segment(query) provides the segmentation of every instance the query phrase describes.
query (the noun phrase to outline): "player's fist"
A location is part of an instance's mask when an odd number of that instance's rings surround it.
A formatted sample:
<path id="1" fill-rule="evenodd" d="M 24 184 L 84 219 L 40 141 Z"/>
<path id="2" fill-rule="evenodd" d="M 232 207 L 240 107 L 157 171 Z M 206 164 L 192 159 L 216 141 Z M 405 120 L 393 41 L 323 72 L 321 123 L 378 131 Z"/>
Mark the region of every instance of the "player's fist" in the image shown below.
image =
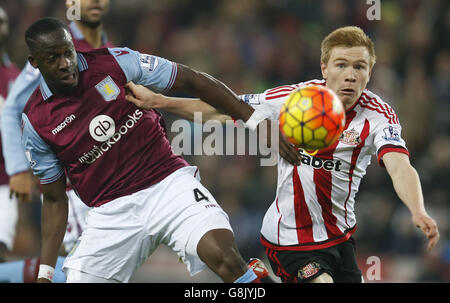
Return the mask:
<path id="1" fill-rule="evenodd" d="M 137 85 L 130 81 L 125 86 L 127 92 L 125 97 L 127 101 L 132 103 L 136 105 L 137 107 L 148 110 L 154 108 L 156 109 L 164 107 L 164 96 L 160 94 L 155 93 L 149 89 L 141 85 Z"/>

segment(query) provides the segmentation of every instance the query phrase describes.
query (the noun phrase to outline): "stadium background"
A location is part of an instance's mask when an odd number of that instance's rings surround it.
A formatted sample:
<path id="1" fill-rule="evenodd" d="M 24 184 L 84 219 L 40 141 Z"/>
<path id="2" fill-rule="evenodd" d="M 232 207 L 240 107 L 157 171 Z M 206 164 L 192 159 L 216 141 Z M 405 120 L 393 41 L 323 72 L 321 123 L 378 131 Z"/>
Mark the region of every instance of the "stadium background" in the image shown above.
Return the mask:
<path id="1" fill-rule="evenodd" d="M 229 0 L 225 1 L 191 0 L 111 0 L 111 9 L 105 20 L 105 28 L 109 41 L 118 46 L 127 46 L 145 53 L 155 54 L 209 73 L 221 80 L 239 94 L 263 92 L 267 88 L 319 78 L 320 42 L 325 35 L 337 27 L 345 25 L 357 25 L 363 28 L 375 42 L 378 59 L 368 87 L 395 108 L 403 127 L 403 134 L 411 154 L 411 161 L 420 174 L 428 213 L 438 222 L 441 235 L 440 244 L 430 253 L 426 253 L 426 240 L 422 233 L 412 225 L 408 210 L 397 198 L 387 173 L 373 160 L 357 196 L 356 211 L 358 222 L 356 236 L 358 261 L 367 282 L 450 282 L 449 201 L 449 164 L 450 148 L 448 119 L 449 115 L 450 59 L 449 46 L 450 12 L 447 0 L 418 1 L 412 0 L 395 1 L 381 0 L 381 20 L 369 21 L 365 14 L 370 5 L 363 0 L 354 1 L 340 0 L 317 1 L 271 0 Z M 276 186 L 276 167 L 261 167 L 257 156 L 186 156 L 187 160 L 200 168 L 203 183 L 212 193 L 229 215 L 243 258 L 258 257 L 266 260 L 259 238 L 259 231 L 264 213 L 274 198 Z M 23 38 L 25 28 L 42 16 L 53 16 L 65 19 L 66 11 L 63 0 L 0 0 L 10 19 L 10 34 L 8 53 L 12 61 L 22 69 L 28 51 Z M 160 247 L 135 275 L 133 282 L 219 282 L 218 278 L 208 270 L 191 278 L 182 264 L 178 263 L 177 256 L 165 247 Z M 40 206 L 37 193 L 33 203 L 20 205 L 20 219 L 12 259 L 38 255 L 40 242 Z M 370 281 L 366 275 L 373 263 L 367 264 L 368 256 L 378 256 L 381 262 L 381 281 Z M 174 117 L 167 113 L 166 119 L 169 130 Z"/>

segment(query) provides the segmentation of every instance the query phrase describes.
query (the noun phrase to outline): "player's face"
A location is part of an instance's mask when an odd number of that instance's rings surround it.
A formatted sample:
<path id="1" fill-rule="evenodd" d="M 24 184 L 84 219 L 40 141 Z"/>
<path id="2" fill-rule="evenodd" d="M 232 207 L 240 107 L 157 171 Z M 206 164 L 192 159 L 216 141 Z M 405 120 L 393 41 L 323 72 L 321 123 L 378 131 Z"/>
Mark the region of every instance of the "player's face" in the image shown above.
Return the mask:
<path id="1" fill-rule="evenodd" d="M 81 5 L 80 10 L 81 16 L 81 22 L 91 26 L 92 27 L 96 27 L 101 24 L 103 17 L 107 13 L 109 9 L 110 1 L 108 0 L 81 0 Z"/>
<path id="2" fill-rule="evenodd" d="M 362 47 L 334 47 L 331 51 L 330 57 L 327 63 L 321 63 L 322 74 L 324 79 L 326 80 L 326 86 L 335 92 L 343 103 L 346 109 L 350 108 L 359 98 L 366 86 L 370 78 L 371 70 L 369 53 L 366 47 L 360 46 Z"/>
<path id="3" fill-rule="evenodd" d="M 29 61 L 34 67 L 39 69 L 49 87 L 53 91 L 51 92 L 64 95 L 71 93 L 78 84 L 78 77 L 79 77 L 76 52 L 70 35 L 67 30 L 63 30 L 45 35 L 39 36 L 39 47 L 32 56 L 30 54 Z"/>
<path id="4" fill-rule="evenodd" d="M 8 18 L 6 13 L 1 7 L 0 9 L 0 46 L 3 46 L 6 42 L 8 35 L 9 30 L 8 23 Z"/>

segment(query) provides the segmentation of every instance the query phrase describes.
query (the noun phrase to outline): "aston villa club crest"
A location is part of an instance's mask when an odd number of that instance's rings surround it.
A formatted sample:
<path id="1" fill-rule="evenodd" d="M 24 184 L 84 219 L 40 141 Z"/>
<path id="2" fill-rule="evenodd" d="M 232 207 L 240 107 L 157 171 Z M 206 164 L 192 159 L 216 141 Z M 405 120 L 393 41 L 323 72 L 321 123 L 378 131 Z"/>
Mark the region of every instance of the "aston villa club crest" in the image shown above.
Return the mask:
<path id="1" fill-rule="evenodd" d="M 345 144 L 350 145 L 359 145 L 361 142 L 360 135 L 353 127 L 351 130 L 347 130 L 343 131 L 343 132 L 339 138 L 339 141 Z"/>
<path id="2" fill-rule="evenodd" d="M 120 94 L 120 90 L 119 88 L 110 76 L 108 76 L 96 85 L 95 86 L 97 90 L 102 96 L 104 100 L 108 102 L 116 99 L 119 94 Z"/>

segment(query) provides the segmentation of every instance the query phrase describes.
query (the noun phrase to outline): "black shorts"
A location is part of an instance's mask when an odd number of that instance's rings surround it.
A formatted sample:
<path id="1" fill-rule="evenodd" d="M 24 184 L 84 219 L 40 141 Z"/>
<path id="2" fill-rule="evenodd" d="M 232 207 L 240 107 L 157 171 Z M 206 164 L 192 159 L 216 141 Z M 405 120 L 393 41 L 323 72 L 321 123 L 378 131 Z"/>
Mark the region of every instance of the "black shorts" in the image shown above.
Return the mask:
<path id="1" fill-rule="evenodd" d="M 362 273 L 357 264 L 356 260 L 354 238 L 348 240 L 335 246 L 323 249 L 308 251 L 283 251 L 266 248 L 266 253 L 269 259 L 273 272 L 285 283 L 300 283 L 310 281 L 324 273 L 328 273 L 333 279 L 335 283 L 362 283 Z"/>

